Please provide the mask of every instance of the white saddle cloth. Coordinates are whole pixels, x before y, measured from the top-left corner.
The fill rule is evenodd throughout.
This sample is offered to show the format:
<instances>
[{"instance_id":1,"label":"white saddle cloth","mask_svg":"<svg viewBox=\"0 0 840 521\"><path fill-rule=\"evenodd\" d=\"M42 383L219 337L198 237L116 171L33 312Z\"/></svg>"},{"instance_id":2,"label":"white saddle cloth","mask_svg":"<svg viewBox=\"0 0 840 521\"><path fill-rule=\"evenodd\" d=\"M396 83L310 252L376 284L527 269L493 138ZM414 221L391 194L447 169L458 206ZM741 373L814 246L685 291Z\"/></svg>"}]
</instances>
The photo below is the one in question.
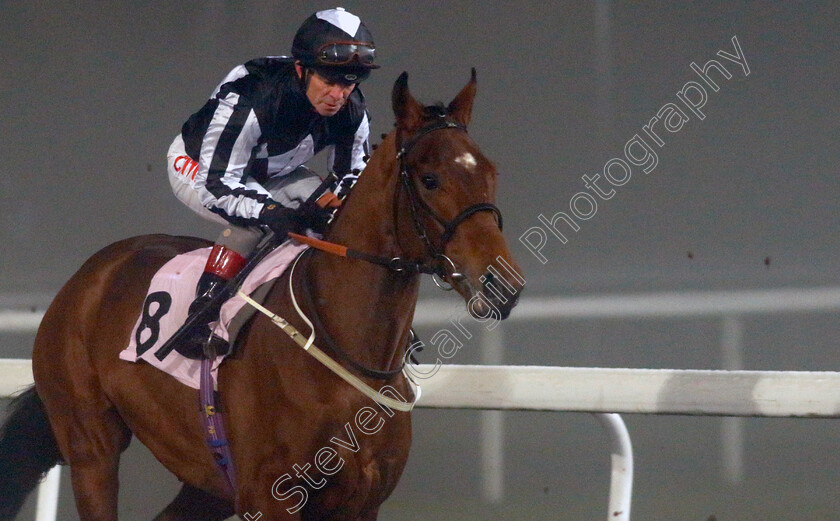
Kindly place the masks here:
<instances>
[{"instance_id":1,"label":"white saddle cloth","mask_svg":"<svg viewBox=\"0 0 840 521\"><path fill-rule=\"evenodd\" d=\"M161 347L180 327L188 317L188 309L195 296L195 288L211 251L209 247L188 252L177 256L165 264L152 278L140 315L132 331L128 346L119 355L120 359L132 362L144 361L174 377L182 383L195 389L199 388L200 361L187 358L174 350L166 354L159 352ZM244 294L251 295L256 289L281 276L289 265L307 246L290 240L274 250L247 276L240 289ZM210 324L215 334L226 340L231 340L229 329L233 320L247 302L236 294L221 306L220 321ZM215 382L218 368L224 357L219 355L213 364L213 377Z\"/></svg>"}]
</instances>

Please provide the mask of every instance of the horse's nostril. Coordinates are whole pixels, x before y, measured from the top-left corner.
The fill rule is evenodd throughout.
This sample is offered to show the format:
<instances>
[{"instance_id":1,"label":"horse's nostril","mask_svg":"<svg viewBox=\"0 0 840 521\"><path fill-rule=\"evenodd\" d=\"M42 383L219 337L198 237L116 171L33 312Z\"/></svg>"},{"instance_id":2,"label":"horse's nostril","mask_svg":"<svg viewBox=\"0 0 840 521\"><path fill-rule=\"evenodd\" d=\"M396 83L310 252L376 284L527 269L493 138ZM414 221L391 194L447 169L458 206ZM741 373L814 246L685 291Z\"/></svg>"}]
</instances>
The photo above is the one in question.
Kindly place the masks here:
<instances>
[{"instance_id":1,"label":"horse's nostril","mask_svg":"<svg viewBox=\"0 0 840 521\"><path fill-rule=\"evenodd\" d=\"M508 303L509 299L513 296L512 292L508 291L507 285L504 280L497 282L493 273L488 271L478 279L482 284L484 294L500 305L504 305Z\"/></svg>"}]
</instances>

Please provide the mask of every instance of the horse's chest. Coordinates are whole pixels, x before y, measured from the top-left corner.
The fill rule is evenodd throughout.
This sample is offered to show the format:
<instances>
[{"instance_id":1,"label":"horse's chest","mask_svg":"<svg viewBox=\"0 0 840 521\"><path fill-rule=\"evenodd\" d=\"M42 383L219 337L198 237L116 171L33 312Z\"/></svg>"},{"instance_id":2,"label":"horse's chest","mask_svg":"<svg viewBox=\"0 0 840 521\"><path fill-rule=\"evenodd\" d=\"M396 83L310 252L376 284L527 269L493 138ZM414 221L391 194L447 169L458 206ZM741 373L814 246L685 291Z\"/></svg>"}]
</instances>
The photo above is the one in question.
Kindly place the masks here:
<instances>
[{"instance_id":1,"label":"horse's chest","mask_svg":"<svg viewBox=\"0 0 840 521\"><path fill-rule=\"evenodd\" d=\"M365 406L349 421L343 424L340 430L328 439L329 444L315 452L313 463L323 484L320 493L314 497L318 512L330 512L329 519L344 519L343 514L347 514L346 519L355 520L358 514L379 506L394 489L407 461L411 439L410 422L407 413L395 413L391 417L385 413L374 415L375 408Z\"/></svg>"}]
</instances>

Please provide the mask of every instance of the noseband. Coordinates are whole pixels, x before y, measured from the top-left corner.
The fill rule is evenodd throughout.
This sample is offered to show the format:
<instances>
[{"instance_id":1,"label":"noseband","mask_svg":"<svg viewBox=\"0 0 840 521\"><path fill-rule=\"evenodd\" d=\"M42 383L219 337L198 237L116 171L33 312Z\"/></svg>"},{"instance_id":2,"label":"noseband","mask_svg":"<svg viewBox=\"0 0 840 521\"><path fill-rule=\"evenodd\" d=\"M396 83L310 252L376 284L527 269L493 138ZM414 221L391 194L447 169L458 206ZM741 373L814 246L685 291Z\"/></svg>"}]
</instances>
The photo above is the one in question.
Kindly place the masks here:
<instances>
[{"instance_id":1,"label":"noseband","mask_svg":"<svg viewBox=\"0 0 840 521\"><path fill-rule=\"evenodd\" d=\"M485 210L495 214L500 231L503 226L502 214L497 206L488 202L477 203L467 207L459 213L451 220L447 221L434 211L423 199L418 192L416 186L409 176L406 160L408 154L421 138L437 130L450 129L456 129L467 132L466 126L455 122L445 120L441 114L441 119L418 130L412 138L400 147L397 156L399 160L400 182L399 188L395 191L394 214L396 219L400 188L404 188L408 196L409 202L409 209L416 234L424 243L427 253L433 260L439 263L429 271L443 278L447 273L447 263L451 269L450 278L455 281L465 278L463 274L457 272L454 262L444 254L445 248L454 235L458 226L474 214ZM421 211L430 216L441 225L444 231L440 238L440 244L436 247L430 240L420 217ZM444 289L452 289L443 287L435 280L436 285Z\"/></svg>"}]
</instances>

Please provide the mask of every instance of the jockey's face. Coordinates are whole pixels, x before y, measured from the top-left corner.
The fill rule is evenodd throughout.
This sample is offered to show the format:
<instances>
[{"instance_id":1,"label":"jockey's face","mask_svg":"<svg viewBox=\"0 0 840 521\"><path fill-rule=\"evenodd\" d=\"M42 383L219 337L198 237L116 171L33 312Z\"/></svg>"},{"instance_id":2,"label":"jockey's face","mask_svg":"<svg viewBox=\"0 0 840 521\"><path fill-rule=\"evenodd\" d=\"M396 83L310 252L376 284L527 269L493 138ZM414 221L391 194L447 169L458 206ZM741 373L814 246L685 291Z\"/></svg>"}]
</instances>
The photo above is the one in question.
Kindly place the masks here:
<instances>
[{"instance_id":1,"label":"jockey's face","mask_svg":"<svg viewBox=\"0 0 840 521\"><path fill-rule=\"evenodd\" d=\"M309 73L309 77L306 87L306 94L308 99L316 112L321 115L329 117L335 115L343 106L347 100L350 94L355 89L355 84L351 83L341 83L333 82L321 76L317 72L313 71ZM298 76L302 78L304 73L300 63L296 63L295 65Z\"/></svg>"}]
</instances>

